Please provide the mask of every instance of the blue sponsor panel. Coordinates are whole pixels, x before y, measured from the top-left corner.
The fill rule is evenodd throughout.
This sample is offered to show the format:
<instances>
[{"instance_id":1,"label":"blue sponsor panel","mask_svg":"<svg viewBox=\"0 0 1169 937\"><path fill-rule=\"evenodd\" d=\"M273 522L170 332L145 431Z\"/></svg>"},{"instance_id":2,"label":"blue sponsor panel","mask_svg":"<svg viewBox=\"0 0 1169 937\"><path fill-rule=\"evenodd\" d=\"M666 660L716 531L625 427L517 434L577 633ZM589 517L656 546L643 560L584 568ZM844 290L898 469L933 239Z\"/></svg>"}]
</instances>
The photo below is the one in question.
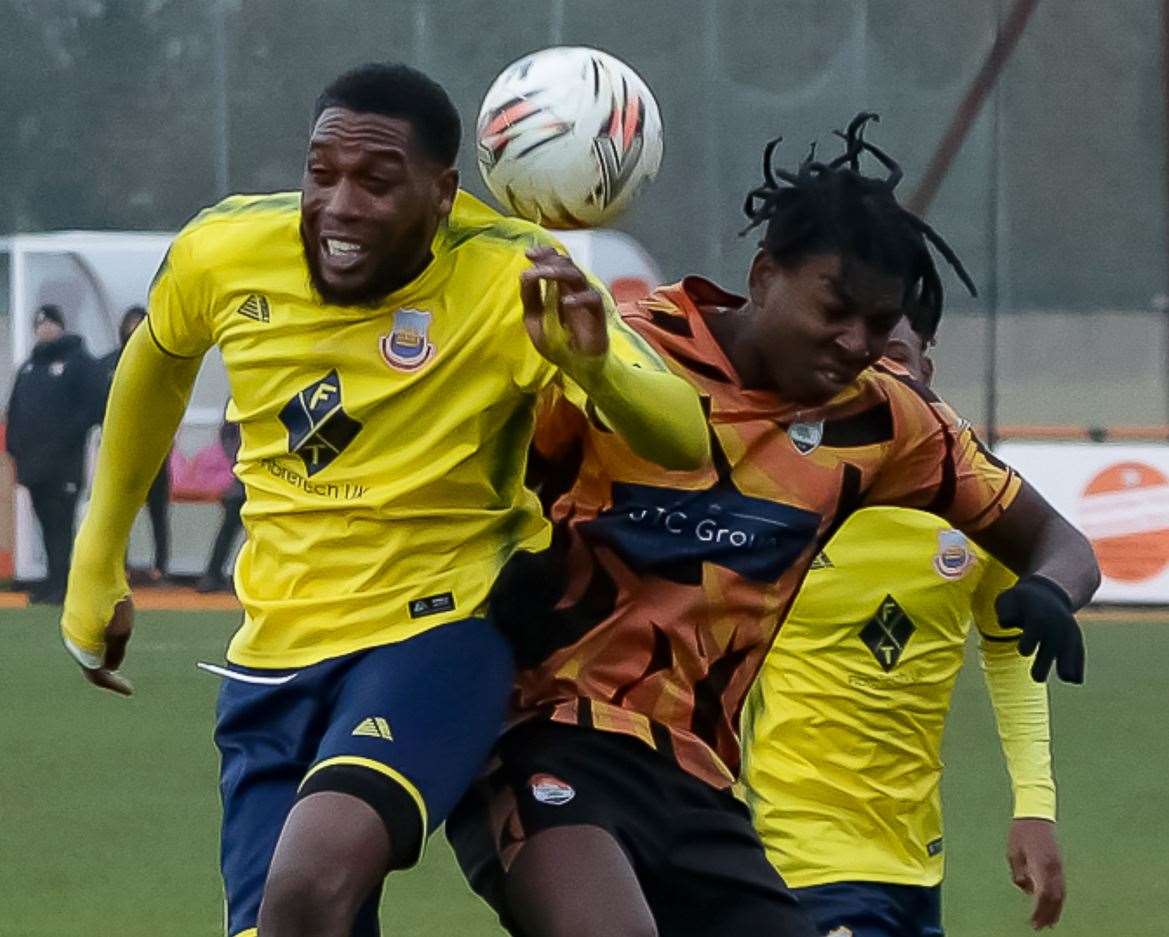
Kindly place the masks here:
<instances>
[{"instance_id":1,"label":"blue sponsor panel","mask_svg":"<svg viewBox=\"0 0 1169 937\"><path fill-rule=\"evenodd\" d=\"M822 517L817 513L772 501L745 496L725 481L708 490L698 492L627 483L613 483L613 507L579 528L587 539L609 546L635 571L652 573L679 583L700 584L703 562L715 564L756 582L776 582L816 537Z\"/></svg>"}]
</instances>

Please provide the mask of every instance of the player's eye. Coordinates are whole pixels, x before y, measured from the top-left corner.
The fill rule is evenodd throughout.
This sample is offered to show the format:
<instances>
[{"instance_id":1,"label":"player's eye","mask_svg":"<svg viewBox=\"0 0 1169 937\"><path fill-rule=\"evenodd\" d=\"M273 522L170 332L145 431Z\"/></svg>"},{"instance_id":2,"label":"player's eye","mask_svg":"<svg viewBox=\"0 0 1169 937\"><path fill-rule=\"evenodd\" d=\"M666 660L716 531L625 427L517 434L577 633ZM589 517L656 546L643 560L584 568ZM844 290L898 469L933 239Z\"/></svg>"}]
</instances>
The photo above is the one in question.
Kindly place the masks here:
<instances>
[{"instance_id":1,"label":"player's eye","mask_svg":"<svg viewBox=\"0 0 1169 937\"><path fill-rule=\"evenodd\" d=\"M364 179L364 185L367 190L374 194L383 194L391 189L395 184L394 180L385 177L375 176L371 176Z\"/></svg>"}]
</instances>

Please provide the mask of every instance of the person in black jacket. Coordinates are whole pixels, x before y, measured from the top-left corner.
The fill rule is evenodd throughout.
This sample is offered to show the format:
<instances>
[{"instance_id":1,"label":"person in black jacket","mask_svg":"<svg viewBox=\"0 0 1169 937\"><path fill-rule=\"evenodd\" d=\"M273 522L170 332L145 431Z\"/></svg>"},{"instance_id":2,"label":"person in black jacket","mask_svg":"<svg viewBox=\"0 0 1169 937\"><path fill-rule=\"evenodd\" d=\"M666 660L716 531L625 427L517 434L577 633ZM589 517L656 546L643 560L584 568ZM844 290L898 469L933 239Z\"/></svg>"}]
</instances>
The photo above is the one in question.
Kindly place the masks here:
<instances>
[{"instance_id":1,"label":"person in black jacket","mask_svg":"<svg viewBox=\"0 0 1169 937\"><path fill-rule=\"evenodd\" d=\"M220 527L214 540L205 574L198 580L195 587L199 593L229 591L233 590L232 574L224 571L225 565L238 534L242 528L241 511L245 501L245 488L238 478L233 478L232 482L220 499L224 511ZM219 442L232 464L236 462L241 444L241 433L238 424L224 418L219 430Z\"/></svg>"},{"instance_id":2,"label":"person in black jacket","mask_svg":"<svg viewBox=\"0 0 1169 937\"><path fill-rule=\"evenodd\" d=\"M168 464L165 460L148 492L146 502L154 544L154 565L144 573L148 583L159 583L167 577L169 562L170 529L169 525L170 481ZM119 325L119 347L98 360L98 368L103 381L103 394L101 404L101 414L103 415L117 365L126 344L137 327L146 319L146 309L140 305L132 305L125 312Z\"/></svg>"},{"instance_id":3,"label":"person in black jacket","mask_svg":"<svg viewBox=\"0 0 1169 937\"><path fill-rule=\"evenodd\" d=\"M99 417L94 402L99 399L96 366L79 335L66 333L63 314L58 306L49 304L38 307L34 320L35 345L29 359L18 370L8 405L6 447L15 462L17 481L28 489L42 532L48 568L47 579L30 595L30 601L59 604L63 601L73 541L77 500L83 480L86 436Z\"/></svg>"}]
</instances>

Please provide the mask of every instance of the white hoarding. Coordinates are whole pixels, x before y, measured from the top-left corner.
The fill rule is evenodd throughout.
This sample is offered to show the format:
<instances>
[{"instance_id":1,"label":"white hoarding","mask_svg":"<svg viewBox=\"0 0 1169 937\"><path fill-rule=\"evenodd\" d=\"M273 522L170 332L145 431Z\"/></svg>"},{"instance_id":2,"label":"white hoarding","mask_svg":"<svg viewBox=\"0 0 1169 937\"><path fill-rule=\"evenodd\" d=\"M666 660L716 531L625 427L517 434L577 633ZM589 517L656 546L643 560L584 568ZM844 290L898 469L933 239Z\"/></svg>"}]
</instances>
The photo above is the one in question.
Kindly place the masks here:
<instances>
[{"instance_id":1,"label":"white hoarding","mask_svg":"<svg viewBox=\"0 0 1169 937\"><path fill-rule=\"evenodd\" d=\"M1103 581L1095 602L1169 604L1169 445L1139 444L1005 442L996 447L996 454L1015 468L1062 513L1089 537L1102 567Z\"/></svg>"}]
</instances>

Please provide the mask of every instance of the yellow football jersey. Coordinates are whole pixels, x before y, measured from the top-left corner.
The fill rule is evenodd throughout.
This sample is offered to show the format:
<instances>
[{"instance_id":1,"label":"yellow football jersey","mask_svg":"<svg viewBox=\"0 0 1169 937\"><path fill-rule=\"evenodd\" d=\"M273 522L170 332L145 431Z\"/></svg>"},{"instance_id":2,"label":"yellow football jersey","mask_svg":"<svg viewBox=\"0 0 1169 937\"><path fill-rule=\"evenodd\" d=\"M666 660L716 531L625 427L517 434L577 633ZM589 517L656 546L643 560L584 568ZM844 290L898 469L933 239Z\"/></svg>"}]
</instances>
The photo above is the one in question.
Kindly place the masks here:
<instances>
[{"instance_id":1,"label":"yellow football jersey","mask_svg":"<svg viewBox=\"0 0 1169 937\"><path fill-rule=\"evenodd\" d=\"M548 542L549 526L523 480L537 396L559 373L536 350L524 329L518 284L528 246L554 242L540 227L500 215L461 191L433 243L433 260L421 275L373 308L323 305L311 287L299 234L299 193L231 197L196 217L176 238L151 290L148 323L157 345L174 356L199 357L214 344L223 354L232 393L227 417L241 426L242 442L236 470L248 493L243 515L247 538L236 567L236 587L246 615L227 652L232 662L257 667L295 667L407 637L480 611L499 568L517 548L541 549ZM610 344L621 360L664 371L659 358L613 315Z\"/></svg>"},{"instance_id":2,"label":"yellow football jersey","mask_svg":"<svg viewBox=\"0 0 1169 937\"><path fill-rule=\"evenodd\" d=\"M1010 687L991 692L1016 791L1016 815L1054 817L1054 789L1050 774L1046 690L1027 676L1028 661L1017 653L1014 633L1003 632L992 607L997 596L1015 577L961 534L933 515L896 508L869 508L851 516L818 557L747 700L742 721L744 756L743 788L770 859L793 888L853 880L931 886L943 877L940 751L944 724L972 620L980 630L985 660L1001 658ZM1026 730L1015 732L1008 719Z\"/></svg>"}]
</instances>

